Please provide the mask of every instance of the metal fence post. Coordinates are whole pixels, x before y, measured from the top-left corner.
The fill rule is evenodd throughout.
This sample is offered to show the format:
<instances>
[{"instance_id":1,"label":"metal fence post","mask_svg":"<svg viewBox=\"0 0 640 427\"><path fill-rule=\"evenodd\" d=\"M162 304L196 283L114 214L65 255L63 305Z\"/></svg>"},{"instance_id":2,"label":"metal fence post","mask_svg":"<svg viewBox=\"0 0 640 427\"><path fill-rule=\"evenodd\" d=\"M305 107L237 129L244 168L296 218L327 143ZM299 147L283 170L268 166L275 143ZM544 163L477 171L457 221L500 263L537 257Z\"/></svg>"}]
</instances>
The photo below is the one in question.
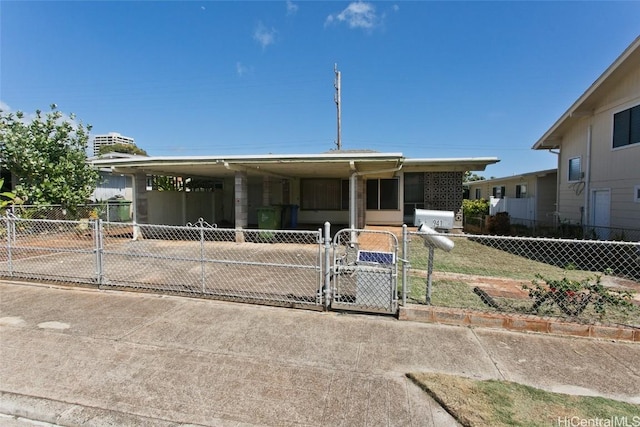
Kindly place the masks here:
<instances>
[{"instance_id":1,"label":"metal fence post","mask_svg":"<svg viewBox=\"0 0 640 427\"><path fill-rule=\"evenodd\" d=\"M12 254L12 241L15 241L15 218L11 212L6 215L7 227L7 258L9 274L10 277L13 277Z\"/></svg>"},{"instance_id":2,"label":"metal fence post","mask_svg":"<svg viewBox=\"0 0 640 427\"><path fill-rule=\"evenodd\" d=\"M426 300L426 305L431 305L432 281L433 266L434 256L434 247L432 244L428 244L429 250L428 266L427 277Z\"/></svg>"},{"instance_id":3,"label":"metal fence post","mask_svg":"<svg viewBox=\"0 0 640 427\"><path fill-rule=\"evenodd\" d=\"M93 221L93 229L94 239L96 251L96 279L99 286L103 285L104 279L104 260L103 256L104 246L103 239L104 241L103 231L103 227L102 220L99 218Z\"/></svg>"},{"instance_id":4,"label":"metal fence post","mask_svg":"<svg viewBox=\"0 0 640 427\"><path fill-rule=\"evenodd\" d=\"M200 231L200 256L201 270L201 274L202 294L206 293L205 292L206 274L206 270L204 256L204 222L203 218L200 218L197 224L199 225Z\"/></svg>"},{"instance_id":5,"label":"metal fence post","mask_svg":"<svg viewBox=\"0 0 640 427\"><path fill-rule=\"evenodd\" d=\"M331 241L330 224L327 220L324 225L324 235L325 263L324 267L325 271L324 284L324 304L326 309L328 309L330 304L331 292L331 260L330 262L331 254Z\"/></svg>"},{"instance_id":6,"label":"metal fence post","mask_svg":"<svg viewBox=\"0 0 640 427\"><path fill-rule=\"evenodd\" d=\"M407 277L409 260L408 259L408 241L409 237L408 232L408 228L406 224L403 224L402 229L402 305L406 307L407 287Z\"/></svg>"}]
</instances>

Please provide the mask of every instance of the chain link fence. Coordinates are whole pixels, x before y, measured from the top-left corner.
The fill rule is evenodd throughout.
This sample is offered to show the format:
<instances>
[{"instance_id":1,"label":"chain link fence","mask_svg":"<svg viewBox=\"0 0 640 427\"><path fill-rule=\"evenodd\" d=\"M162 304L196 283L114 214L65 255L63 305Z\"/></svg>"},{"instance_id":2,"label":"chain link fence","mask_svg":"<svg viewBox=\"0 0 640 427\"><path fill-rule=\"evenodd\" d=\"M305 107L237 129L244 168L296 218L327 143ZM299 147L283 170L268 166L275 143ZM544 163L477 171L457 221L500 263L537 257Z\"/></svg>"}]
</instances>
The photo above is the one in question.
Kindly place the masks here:
<instances>
[{"instance_id":1,"label":"chain link fence","mask_svg":"<svg viewBox=\"0 0 640 427\"><path fill-rule=\"evenodd\" d=\"M0 250L0 275L7 277L95 284L103 288L119 288L160 291L167 293L195 295L244 302L267 302L280 305L316 306L322 304L322 240L320 231L253 230L220 229L202 222L186 227L113 223L99 220L71 221L25 219L13 217L2 217L0 231L5 243Z\"/></svg>"},{"instance_id":2,"label":"chain link fence","mask_svg":"<svg viewBox=\"0 0 640 427\"><path fill-rule=\"evenodd\" d=\"M454 248L449 252L435 249L433 259L433 272L431 276L431 289L427 289L428 279L429 245L423 233L406 231L404 235L406 241L404 257L409 262L403 270L403 281L406 301L425 305L430 291L430 304L436 306L528 315L557 317L588 323L623 324L640 328L640 243L632 242L514 237L481 235L437 234L454 242Z\"/></svg>"},{"instance_id":3,"label":"chain link fence","mask_svg":"<svg viewBox=\"0 0 640 427\"><path fill-rule=\"evenodd\" d=\"M0 277L79 283L109 288L144 290L238 301L280 305L396 313L398 304L411 303L530 316L558 317L586 323L621 324L640 328L640 242L629 242L454 234L437 234L451 240L455 246L448 252L425 242L425 234L406 229L397 234L372 230L341 230L331 238L328 223L323 231L226 229L200 222L186 226L147 225L87 219L78 220L28 219L11 216L0 217Z\"/></svg>"}]
</instances>

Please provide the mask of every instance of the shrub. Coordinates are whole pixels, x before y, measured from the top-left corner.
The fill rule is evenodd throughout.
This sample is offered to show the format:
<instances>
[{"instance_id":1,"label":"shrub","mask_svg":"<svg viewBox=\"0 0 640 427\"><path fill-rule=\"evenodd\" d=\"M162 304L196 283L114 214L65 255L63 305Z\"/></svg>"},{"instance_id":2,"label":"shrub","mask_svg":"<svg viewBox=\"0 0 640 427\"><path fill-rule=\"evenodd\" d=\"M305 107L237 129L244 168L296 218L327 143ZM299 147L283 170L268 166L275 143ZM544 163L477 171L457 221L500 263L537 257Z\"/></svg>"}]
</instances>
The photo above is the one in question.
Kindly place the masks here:
<instances>
[{"instance_id":1,"label":"shrub","mask_svg":"<svg viewBox=\"0 0 640 427\"><path fill-rule=\"evenodd\" d=\"M464 199L463 202L463 213L465 218L476 217L480 217L489 214L489 201L482 199L472 200Z\"/></svg>"},{"instance_id":2,"label":"shrub","mask_svg":"<svg viewBox=\"0 0 640 427\"><path fill-rule=\"evenodd\" d=\"M600 283L600 276L596 276L595 282L589 279L579 281L566 278L559 280L546 279L540 275L536 275L536 279L532 281L532 286L524 285L523 289L527 290L530 297L534 302L531 308L532 312L537 313L544 305L555 304L565 315L573 317L580 315L588 305L592 304L596 312L602 317L605 313L607 307L618 307L624 311L632 308L632 293L628 291L608 289Z\"/></svg>"}]
</instances>

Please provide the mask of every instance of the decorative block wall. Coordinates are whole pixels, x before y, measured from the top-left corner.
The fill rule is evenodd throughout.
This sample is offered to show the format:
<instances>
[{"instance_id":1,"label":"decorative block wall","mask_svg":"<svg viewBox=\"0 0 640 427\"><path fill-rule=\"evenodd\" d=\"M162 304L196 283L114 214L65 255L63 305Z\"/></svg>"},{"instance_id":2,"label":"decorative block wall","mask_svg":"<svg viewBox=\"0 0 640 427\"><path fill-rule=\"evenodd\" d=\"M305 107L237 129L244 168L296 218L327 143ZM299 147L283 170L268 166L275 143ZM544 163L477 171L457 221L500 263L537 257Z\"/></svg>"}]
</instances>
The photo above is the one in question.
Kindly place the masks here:
<instances>
[{"instance_id":1,"label":"decorative block wall","mask_svg":"<svg viewBox=\"0 0 640 427\"><path fill-rule=\"evenodd\" d=\"M455 227L462 227L463 178L464 172L425 172L424 197L425 209L453 211L455 214Z\"/></svg>"}]
</instances>

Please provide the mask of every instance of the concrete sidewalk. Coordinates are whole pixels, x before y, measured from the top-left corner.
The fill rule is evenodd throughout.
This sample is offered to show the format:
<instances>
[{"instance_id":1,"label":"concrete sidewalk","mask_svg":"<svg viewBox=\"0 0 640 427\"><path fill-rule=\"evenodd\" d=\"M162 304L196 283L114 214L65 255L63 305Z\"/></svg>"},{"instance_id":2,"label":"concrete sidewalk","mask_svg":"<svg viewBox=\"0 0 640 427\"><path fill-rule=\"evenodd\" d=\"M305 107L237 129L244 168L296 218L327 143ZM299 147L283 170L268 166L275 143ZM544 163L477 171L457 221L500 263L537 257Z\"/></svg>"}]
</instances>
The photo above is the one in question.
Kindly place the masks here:
<instances>
[{"instance_id":1,"label":"concrete sidewalk","mask_svg":"<svg viewBox=\"0 0 640 427\"><path fill-rule=\"evenodd\" d=\"M605 396L640 404L640 344L417 323L385 317L308 311L145 294L5 282L0 283L0 413L60 425L203 425L226 426L255 425L357 425L440 426L454 423L447 413L405 377L406 372L425 371L450 373L481 379L491 378L506 379L554 391Z\"/></svg>"}]
</instances>

